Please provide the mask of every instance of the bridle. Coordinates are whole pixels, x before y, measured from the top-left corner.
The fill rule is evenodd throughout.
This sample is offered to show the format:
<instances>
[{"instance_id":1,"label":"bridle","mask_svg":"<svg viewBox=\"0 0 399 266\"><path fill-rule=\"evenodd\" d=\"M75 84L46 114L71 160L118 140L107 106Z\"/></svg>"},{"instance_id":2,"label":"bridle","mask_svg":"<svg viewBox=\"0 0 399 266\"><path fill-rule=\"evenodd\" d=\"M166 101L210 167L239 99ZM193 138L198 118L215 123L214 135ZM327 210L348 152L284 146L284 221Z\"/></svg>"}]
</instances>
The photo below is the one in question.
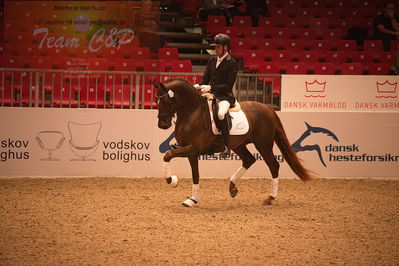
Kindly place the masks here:
<instances>
[{"instance_id":1,"label":"bridle","mask_svg":"<svg viewBox=\"0 0 399 266\"><path fill-rule=\"evenodd\" d=\"M158 115L157 117L162 119L164 118L168 118L173 116L175 112L174 107L175 103L175 99L170 97L169 93L167 91L166 93L160 96L155 96L156 99L158 103L162 98L167 97L167 100L170 104L170 108L169 112L165 113L160 113L160 111L158 108Z\"/></svg>"}]
</instances>

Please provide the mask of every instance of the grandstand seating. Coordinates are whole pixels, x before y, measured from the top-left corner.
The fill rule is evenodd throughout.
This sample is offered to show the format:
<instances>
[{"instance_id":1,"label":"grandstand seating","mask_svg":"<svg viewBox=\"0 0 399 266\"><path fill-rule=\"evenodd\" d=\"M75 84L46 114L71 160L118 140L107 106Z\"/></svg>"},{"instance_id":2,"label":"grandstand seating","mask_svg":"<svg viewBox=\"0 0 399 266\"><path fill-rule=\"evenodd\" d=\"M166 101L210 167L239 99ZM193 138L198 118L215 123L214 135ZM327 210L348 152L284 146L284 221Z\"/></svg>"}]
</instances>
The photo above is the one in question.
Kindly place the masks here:
<instances>
[{"instance_id":1,"label":"grandstand seating","mask_svg":"<svg viewBox=\"0 0 399 266\"><path fill-rule=\"evenodd\" d=\"M394 59L394 52L399 49L399 40L392 42L391 52L383 52L381 41L368 39L358 46L355 40L344 40L349 29L356 26L369 29L369 37L372 33L374 15L380 10L382 3L376 0L361 1L351 0L346 1L340 0L276 0L269 3L269 17L260 17L258 27L253 27L249 16L234 16L231 26L226 26L226 17L209 15L205 24L205 31L212 35L222 32L228 34L232 39L232 54L242 61L242 65L249 71L264 74L304 74L385 75L390 72L390 66ZM178 77L173 72L192 72L191 60L179 60L179 51L175 48L160 48L158 53L151 53L149 47L141 46L137 35L130 44L112 47L104 47L94 52L83 46L74 48L39 47L41 36L33 36L29 30L32 26L28 14L7 14L7 19L1 29L3 33L0 40L0 67L11 68L118 71L171 72L161 77L154 75L141 81L146 87L139 99L146 98L141 103L152 107L147 98L154 93L150 84L151 80ZM41 73L39 82L40 88L40 103L45 105L50 94L57 106L69 106L68 97L72 95L72 106L80 105L94 107L96 96L98 106L104 107L113 106L128 107L131 99L126 97L136 80L130 74L85 76L80 81L80 87L76 78L61 78L60 74L53 76ZM5 75L5 87L1 88L3 93L12 99L5 104L18 103L19 96L25 106L29 100L29 93L34 89L25 79L21 79L21 73L12 77L15 85L11 88L11 75ZM199 0L181 1L184 12L191 13L198 5ZM60 25L51 29L60 32L65 31L65 26ZM193 83L201 77L192 76ZM133 93L142 93L139 89ZM262 79L270 83L270 79Z\"/></svg>"},{"instance_id":2,"label":"grandstand seating","mask_svg":"<svg viewBox=\"0 0 399 266\"><path fill-rule=\"evenodd\" d=\"M381 40L365 40L363 45L359 46L355 40L345 40L347 32L351 27L361 27L369 30L369 37L373 31L373 23L374 17L380 10L381 2L374 0L361 2L351 1L282 0L269 2L269 9L270 17L261 17L259 21L259 30L250 26L250 18L241 16L234 18L232 27L224 26L223 32L232 32L232 53L238 58L243 60L243 66L252 72L256 70L261 62L268 61L278 62L279 72L294 73L300 73L302 68L303 73L348 74L388 74L390 69L385 66L393 61L393 53L387 53L383 52ZM392 41L392 51L399 50L399 41ZM248 28L242 33L233 27L240 25ZM223 16L214 16L213 20L223 21ZM304 61L308 65L306 69L301 66ZM330 67L333 62L335 67ZM377 66L369 67L373 64Z\"/></svg>"}]
</instances>

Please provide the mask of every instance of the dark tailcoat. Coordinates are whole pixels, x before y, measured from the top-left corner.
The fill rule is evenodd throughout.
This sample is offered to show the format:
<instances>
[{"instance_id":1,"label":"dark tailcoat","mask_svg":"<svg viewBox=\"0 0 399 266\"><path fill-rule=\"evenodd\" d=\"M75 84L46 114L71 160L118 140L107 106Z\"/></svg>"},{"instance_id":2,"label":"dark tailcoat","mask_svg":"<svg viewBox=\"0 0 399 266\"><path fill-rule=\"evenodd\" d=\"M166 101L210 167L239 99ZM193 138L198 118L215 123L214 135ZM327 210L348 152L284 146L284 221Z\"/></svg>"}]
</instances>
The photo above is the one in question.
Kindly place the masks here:
<instances>
[{"instance_id":1,"label":"dark tailcoat","mask_svg":"<svg viewBox=\"0 0 399 266\"><path fill-rule=\"evenodd\" d=\"M236 79L238 68L238 62L228 54L216 69L217 56L213 57L208 61L205 71L203 75L202 80L199 85L211 85L211 91L217 99L222 100L227 100L232 108L234 106L235 100L232 90L234 84Z\"/></svg>"}]
</instances>

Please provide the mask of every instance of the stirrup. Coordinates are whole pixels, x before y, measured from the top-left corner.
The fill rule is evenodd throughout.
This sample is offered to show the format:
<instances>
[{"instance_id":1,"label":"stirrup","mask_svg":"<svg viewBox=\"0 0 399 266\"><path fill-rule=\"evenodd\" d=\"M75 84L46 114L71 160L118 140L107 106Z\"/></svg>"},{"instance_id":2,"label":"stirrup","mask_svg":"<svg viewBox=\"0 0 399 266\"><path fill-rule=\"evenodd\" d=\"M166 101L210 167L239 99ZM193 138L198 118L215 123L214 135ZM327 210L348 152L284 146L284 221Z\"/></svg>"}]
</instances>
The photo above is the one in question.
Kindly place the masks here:
<instances>
[{"instance_id":1,"label":"stirrup","mask_svg":"<svg viewBox=\"0 0 399 266\"><path fill-rule=\"evenodd\" d=\"M220 153L220 157L224 159L226 159L230 157L230 150L229 148L225 146L223 151Z\"/></svg>"},{"instance_id":2,"label":"stirrup","mask_svg":"<svg viewBox=\"0 0 399 266\"><path fill-rule=\"evenodd\" d=\"M173 144L171 144L169 145L173 148L171 149L176 149L180 148L180 145L177 143Z\"/></svg>"}]
</instances>

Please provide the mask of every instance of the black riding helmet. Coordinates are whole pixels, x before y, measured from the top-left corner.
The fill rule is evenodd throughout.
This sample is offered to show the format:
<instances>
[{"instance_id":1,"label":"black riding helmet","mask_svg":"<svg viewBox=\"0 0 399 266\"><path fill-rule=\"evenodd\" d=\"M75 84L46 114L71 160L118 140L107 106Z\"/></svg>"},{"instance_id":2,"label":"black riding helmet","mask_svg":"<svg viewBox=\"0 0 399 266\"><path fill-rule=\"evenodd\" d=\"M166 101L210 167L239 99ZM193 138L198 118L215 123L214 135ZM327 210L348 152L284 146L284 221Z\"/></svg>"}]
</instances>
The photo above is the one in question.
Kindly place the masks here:
<instances>
[{"instance_id":1,"label":"black riding helmet","mask_svg":"<svg viewBox=\"0 0 399 266\"><path fill-rule=\"evenodd\" d=\"M212 46L221 45L227 45L230 49L230 45L231 41L229 36L225 34L220 33L218 34L214 37L214 43L210 45Z\"/></svg>"}]
</instances>

